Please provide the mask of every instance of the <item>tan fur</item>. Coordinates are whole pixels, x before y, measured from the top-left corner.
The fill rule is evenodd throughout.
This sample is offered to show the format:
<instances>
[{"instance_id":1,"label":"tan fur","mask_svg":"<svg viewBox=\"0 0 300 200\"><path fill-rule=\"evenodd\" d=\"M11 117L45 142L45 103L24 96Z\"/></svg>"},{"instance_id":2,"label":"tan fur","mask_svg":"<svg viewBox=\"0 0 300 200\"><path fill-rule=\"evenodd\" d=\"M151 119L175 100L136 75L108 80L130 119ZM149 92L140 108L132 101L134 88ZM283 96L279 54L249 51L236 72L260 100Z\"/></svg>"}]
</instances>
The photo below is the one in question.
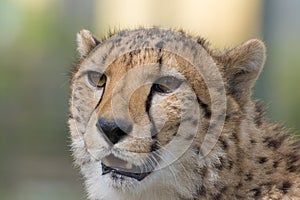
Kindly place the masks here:
<instances>
[{"instance_id":1,"label":"tan fur","mask_svg":"<svg viewBox=\"0 0 300 200\"><path fill-rule=\"evenodd\" d=\"M265 46L260 40L250 40L230 50L222 51L211 50L203 39L189 36L182 32L153 28L121 31L100 42L89 32L85 30L78 34L79 51L81 59L72 80L69 123L72 139L72 147L75 163L79 166L84 177L89 199L94 200L105 199L175 199L207 200L236 199L300 199L300 161L299 142L292 141L283 127L277 124L268 123L263 119L264 107L261 102L251 100L252 88L263 67L265 56ZM127 163L149 167L150 174L140 181L121 175L108 174L102 175L101 163L108 155L113 155ZM119 122L118 126L124 129L123 124L130 125L130 131L114 144L110 143L102 131L95 126L100 118ZM158 78L172 76L183 81L180 86L170 93L153 92L153 85ZM105 74L107 78L105 88L94 88L88 83L87 74L90 70Z\"/></svg>"}]
</instances>

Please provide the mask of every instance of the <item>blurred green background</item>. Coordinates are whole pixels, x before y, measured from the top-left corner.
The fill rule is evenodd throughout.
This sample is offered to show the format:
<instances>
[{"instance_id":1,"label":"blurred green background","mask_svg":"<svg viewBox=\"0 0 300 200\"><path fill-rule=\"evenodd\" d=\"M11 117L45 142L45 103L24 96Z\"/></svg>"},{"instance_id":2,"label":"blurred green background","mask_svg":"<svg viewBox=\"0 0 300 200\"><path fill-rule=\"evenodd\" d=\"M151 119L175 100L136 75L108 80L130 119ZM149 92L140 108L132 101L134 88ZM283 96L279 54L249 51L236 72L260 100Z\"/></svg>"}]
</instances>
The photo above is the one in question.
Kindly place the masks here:
<instances>
[{"instance_id":1,"label":"blurred green background","mask_svg":"<svg viewBox=\"0 0 300 200\"><path fill-rule=\"evenodd\" d=\"M268 56L266 66L255 88L255 97L263 99L269 106L267 117L274 121L282 121L289 127L296 130L300 130L300 94L299 90L300 84L300 1L296 0L255 0L251 1L229 0L220 1L216 0L209 1L199 0L175 0L171 3L167 1L151 0L47 0L0 0L0 7L0 188L0 200L73 200L86 199L78 171L73 168L69 148L69 138L67 124L70 71L76 58L76 50L75 35L80 29L85 28L90 30L100 37L111 28L159 25L163 27L182 27L191 32L203 35L211 41L215 48L230 47L250 38L255 37L265 41L268 49Z\"/></svg>"}]
</instances>

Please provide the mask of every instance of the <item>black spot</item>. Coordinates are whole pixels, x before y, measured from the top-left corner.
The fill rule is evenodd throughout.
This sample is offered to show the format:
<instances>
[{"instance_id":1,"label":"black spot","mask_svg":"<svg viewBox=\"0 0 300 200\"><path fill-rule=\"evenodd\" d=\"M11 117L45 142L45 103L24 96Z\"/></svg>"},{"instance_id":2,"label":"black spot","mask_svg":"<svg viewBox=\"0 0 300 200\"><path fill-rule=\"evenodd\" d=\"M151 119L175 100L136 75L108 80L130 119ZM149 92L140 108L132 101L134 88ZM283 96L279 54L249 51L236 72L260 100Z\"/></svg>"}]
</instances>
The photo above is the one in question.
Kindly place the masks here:
<instances>
[{"instance_id":1,"label":"black spot","mask_svg":"<svg viewBox=\"0 0 300 200\"><path fill-rule=\"evenodd\" d=\"M193 126L197 126L198 124L198 120L193 120L192 123Z\"/></svg>"},{"instance_id":2,"label":"black spot","mask_svg":"<svg viewBox=\"0 0 300 200\"><path fill-rule=\"evenodd\" d=\"M254 197L259 197L261 195L261 191L260 188L255 188L251 190L253 192L254 192L253 198Z\"/></svg>"},{"instance_id":3,"label":"black spot","mask_svg":"<svg viewBox=\"0 0 300 200\"><path fill-rule=\"evenodd\" d=\"M227 113L225 117L225 120L226 122L231 121L231 120L233 116L238 116L233 113Z\"/></svg>"},{"instance_id":4,"label":"black spot","mask_svg":"<svg viewBox=\"0 0 300 200\"><path fill-rule=\"evenodd\" d=\"M108 54L106 54L102 56L102 64L105 64L106 60L107 60Z\"/></svg>"},{"instance_id":5,"label":"black spot","mask_svg":"<svg viewBox=\"0 0 300 200\"><path fill-rule=\"evenodd\" d=\"M298 161L299 157L300 156L298 156L294 153L292 153L287 156L288 162L292 164L292 163L296 163Z\"/></svg>"},{"instance_id":6,"label":"black spot","mask_svg":"<svg viewBox=\"0 0 300 200\"><path fill-rule=\"evenodd\" d=\"M142 35L138 34L137 34L136 38L138 39L142 39L144 37Z\"/></svg>"},{"instance_id":7,"label":"black spot","mask_svg":"<svg viewBox=\"0 0 300 200\"><path fill-rule=\"evenodd\" d=\"M273 167L276 168L278 167L279 163L278 161L274 161L273 163Z\"/></svg>"},{"instance_id":8,"label":"black spot","mask_svg":"<svg viewBox=\"0 0 300 200\"><path fill-rule=\"evenodd\" d=\"M292 154L287 155L287 167L288 165L287 170L290 172L295 172L297 170L297 166L295 166L296 162L299 160L299 156L294 153L290 153Z\"/></svg>"},{"instance_id":9,"label":"black spot","mask_svg":"<svg viewBox=\"0 0 300 200\"><path fill-rule=\"evenodd\" d=\"M250 141L251 144L256 144L257 143L256 140L252 139Z\"/></svg>"},{"instance_id":10,"label":"black spot","mask_svg":"<svg viewBox=\"0 0 300 200\"><path fill-rule=\"evenodd\" d=\"M81 121L81 120L78 115L77 117L76 115L75 120L76 122L80 123Z\"/></svg>"},{"instance_id":11,"label":"black spot","mask_svg":"<svg viewBox=\"0 0 300 200\"><path fill-rule=\"evenodd\" d=\"M242 182L239 182L237 186L235 186L236 189L240 189L243 185Z\"/></svg>"},{"instance_id":12,"label":"black spot","mask_svg":"<svg viewBox=\"0 0 300 200\"><path fill-rule=\"evenodd\" d=\"M253 174L249 173L247 175L246 173L246 177L245 181L252 181L253 179Z\"/></svg>"},{"instance_id":13,"label":"black spot","mask_svg":"<svg viewBox=\"0 0 300 200\"><path fill-rule=\"evenodd\" d=\"M268 140L266 145L267 145L268 148L278 149L281 145L283 141L282 139L284 138L279 138L276 140L277 139L272 139Z\"/></svg>"},{"instance_id":14,"label":"black spot","mask_svg":"<svg viewBox=\"0 0 300 200\"><path fill-rule=\"evenodd\" d=\"M127 57L126 59L127 63L126 61L127 65L130 65L132 62L133 58L135 54L135 52L129 52L128 54L129 56L127 61Z\"/></svg>"},{"instance_id":15,"label":"black spot","mask_svg":"<svg viewBox=\"0 0 300 200\"><path fill-rule=\"evenodd\" d=\"M184 138L188 141L189 141L193 140L195 135L193 134L191 134L186 137ZM174 136L178 133L177 132L172 135Z\"/></svg>"},{"instance_id":16,"label":"black spot","mask_svg":"<svg viewBox=\"0 0 300 200\"><path fill-rule=\"evenodd\" d=\"M185 35L185 31L182 29L180 29L177 31L183 35Z\"/></svg>"},{"instance_id":17,"label":"black spot","mask_svg":"<svg viewBox=\"0 0 300 200\"><path fill-rule=\"evenodd\" d=\"M297 169L298 168L294 165L289 165L287 168L288 171L291 172L295 172Z\"/></svg>"},{"instance_id":18,"label":"black spot","mask_svg":"<svg viewBox=\"0 0 300 200\"><path fill-rule=\"evenodd\" d=\"M264 186L268 189L270 189L274 186L274 182L271 182L269 181L265 183L260 186Z\"/></svg>"},{"instance_id":19,"label":"black spot","mask_svg":"<svg viewBox=\"0 0 300 200\"><path fill-rule=\"evenodd\" d=\"M108 51L107 50L107 54L111 54L112 51L115 47L113 43L112 43Z\"/></svg>"},{"instance_id":20,"label":"black spot","mask_svg":"<svg viewBox=\"0 0 300 200\"><path fill-rule=\"evenodd\" d=\"M165 44L163 41L158 42L155 46L156 48L161 49L162 49Z\"/></svg>"},{"instance_id":21,"label":"black spot","mask_svg":"<svg viewBox=\"0 0 300 200\"><path fill-rule=\"evenodd\" d=\"M220 141L221 141L222 148L223 150L227 150L228 149L228 145L226 141L226 140L221 139Z\"/></svg>"},{"instance_id":22,"label":"black spot","mask_svg":"<svg viewBox=\"0 0 300 200\"><path fill-rule=\"evenodd\" d=\"M259 100L255 100L257 101L254 101L255 105L255 110L256 114L254 118L254 120L255 124L259 127L263 124L263 117L265 113L265 106L263 102Z\"/></svg>"},{"instance_id":23,"label":"black spot","mask_svg":"<svg viewBox=\"0 0 300 200\"><path fill-rule=\"evenodd\" d=\"M278 188L285 194L286 194L292 185L289 181L284 181L286 182L283 182L281 186Z\"/></svg>"},{"instance_id":24,"label":"black spot","mask_svg":"<svg viewBox=\"0 0 300 200\"><path fill-rule=\"evenodd\" d=\"M203 178L207 176L208 169L205 167L203 167L200 171L201 178L202 176Z\"/></svg>"},{"instance_id":25,"label":"black spot","mask_svg":"<svg viewBox=\"0 0 300 200\"><path fill-rule=\"evenodd\" d=\"M220 200L222 196L222 195L223 194L219 193L215 195L215 197L214 195L212 199L215 200Z\"/></svg>"},{"instance_id":26,"label":"black spot","mask_svg":"<svg viewBox=\"0 0 300 200\"><path fill-rule=\"evenodd\" d=\"M211 129L215 129L218 124L216 121L210 121L210 127Z\"/></svg>"},{"instance_id":27,"label":"black spot","mask_svg":"<svg viewBox=\"0 0 300 200\"><path fill-rule=\"evenodd\" d=\"M197 43L201 45L201 46L205 46L206 42L206 40L200 37L197 38Z\"/></svg>"},{"instance_id":28,"label":"black spot","mask_svg":"<svg viewBox=\"0 0 300 200\"><path fill-rule=\"evenodd\" d=\"M120 38L119 38L115 40L115 46L119 46L122 39Z\"/></svg>"},{"instance_id":29,"label":"black spot","mask_svg":"<svg viewBox=\"0 0 300 200\"><path fill-rule=\"evenodd\" d=\"M219 162L214 164L214 167L219 170L222 170L224 165L224 161L223 157L219 157Z\"/></svg>"},{"instance_id":30,"label":"black spot","mask_svg":"<svg viewBox=\"0 0 300 200\"><path fill-rule=\"evenodd\" d=\"M206 193L206 189L203 185L199 185L201 186L198 186L196 192L197 196L204 196Z\"/></svg>"},{"instance_id":31,"label":"black spot","mask_svg":"<svg viewBox=\"0 0 300 200\"><path fill-rule=\"evenodd\" d=\"M149 46L150 42L148 41L144 41L142 45L143 48L147 48Z\"/></svg>"},{"instance_id":32,"label":"black spot","mask_svg":"<svg viewBox=\"0 0 300 200\"><path fill-rule=\"evenodd\" d=\"M233 168L233 161L232 160L228 160L228 167L227 167L229 170Z\"/></svg>"},{"instance_id":33,"label":"black spot","mask_svg":"<svg viewBox=\"0 0 300 200\"><path fill-rule=\"evenodd\" d=\"M231 134L231 138L237 142L239 142L240 141L238 135L239 134L235 131L234 130Z\"/></svg>"},{"instance_id":34,"label":"black spot","mask_svg":"<svg viewBox=\"0 0 300 200\"><path fill-rule=\"evenodd\" d=\"M262 164L268 161L268 158L264 157L259 157L258 160L259 163Z\"/></svg>"},{"instance_id":35,"label":"black spot","mask_svg":"<svg viewBox=\"0 0 300 200\"><path fill-rule=\"evenodd\" d=\"M221 171L223 169L223 165L220 163L215 163L214 166L215 168Z\"/></svg>"},{"instance_id":36,"label":"black spot","mask_svg":"<svg viewBox=\"0 0 300 200\"><path fill-rule=\"evenodd\" d=\"M182 119L181 118L181 123L189 122L194 119L190 116ZM182 109L182 112L184 112L186 111Z\"/></svg>"},{"instance_id":37,"label":"black spot","mask_svg":"<svg viewBox=\"0 0 300 200\"><path fill-rule=\"evenodd\" d=\"M223 185L222 183L218 182L214 184L214 186L217 190L217 192L218 190L220 194L223 194L227 191L228 187Z\"/></svg>"},{"instance_id":38,"label":"black spot","mask_svg":"<svg viewBox=\"0 0 300 200\"><path fill-rule=\"evenodd\" d=\"M204 117L208 119L209 118L211 117L211 112L208 107L208 105L203 102L198 96L197 99L197 100L199 104L204 110L205 114L204 113Z\"/></svg>"},{"instance_id":39,"label":"black spot","mask_svg":"<svg viewBox=\"0 0 300 200\"><path fill-rule=\"evenodd\" d=\"M74 95L73 100L75 101L79 100L79 99L77 95Z\"/></svg>"}]
</instances>

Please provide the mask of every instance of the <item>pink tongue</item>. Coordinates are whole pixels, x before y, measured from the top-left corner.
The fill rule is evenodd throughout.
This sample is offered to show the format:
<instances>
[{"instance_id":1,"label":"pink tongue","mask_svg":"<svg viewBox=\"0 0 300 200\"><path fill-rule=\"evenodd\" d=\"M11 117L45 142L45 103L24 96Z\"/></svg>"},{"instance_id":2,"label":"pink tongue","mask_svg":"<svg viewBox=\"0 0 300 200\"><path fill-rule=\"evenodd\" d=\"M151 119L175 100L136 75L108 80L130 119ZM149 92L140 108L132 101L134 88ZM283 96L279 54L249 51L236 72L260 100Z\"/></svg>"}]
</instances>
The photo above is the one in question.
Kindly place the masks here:
<instances>
[{"instance_id":1,"label":"pink tongue","mask_svg":"<svg viewBox=\"0 0 300 200\"><path fill-rule=\"evenodd\" d=\"M126 170L127 166L127 162L118 158L111 154L107 156L101 161L104 163L104 164L110 167L115 168L125 168Z\"/></svg>"}]
</instances>

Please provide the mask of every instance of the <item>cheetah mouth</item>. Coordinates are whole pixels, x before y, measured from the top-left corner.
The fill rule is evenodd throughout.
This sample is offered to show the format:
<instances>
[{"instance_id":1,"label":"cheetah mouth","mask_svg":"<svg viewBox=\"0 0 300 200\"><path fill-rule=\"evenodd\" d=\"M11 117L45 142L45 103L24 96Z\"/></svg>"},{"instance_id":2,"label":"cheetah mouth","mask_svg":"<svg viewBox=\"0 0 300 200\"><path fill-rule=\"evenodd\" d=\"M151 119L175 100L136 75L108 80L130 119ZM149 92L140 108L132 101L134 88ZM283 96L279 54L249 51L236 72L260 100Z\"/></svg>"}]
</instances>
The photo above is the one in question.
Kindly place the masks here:
<instances>
[{"instance_id":1,"label":"cheetah mouth","mask_svg":"<svg viewBox=\"0 0 300 200\"><path fill-rule=\"evenodd\" d=\"M111 173L112 175L116 175L117 174L123 176L124 176L135 179L139 181L141 181L151 173L153 171L142 172L141 169L143 169L143 166L139 166L133 165L133 164L116 157L114 155L110 154L101 160L102 171L102 175L108 174Z\"/></svg>"}]
</instances>

